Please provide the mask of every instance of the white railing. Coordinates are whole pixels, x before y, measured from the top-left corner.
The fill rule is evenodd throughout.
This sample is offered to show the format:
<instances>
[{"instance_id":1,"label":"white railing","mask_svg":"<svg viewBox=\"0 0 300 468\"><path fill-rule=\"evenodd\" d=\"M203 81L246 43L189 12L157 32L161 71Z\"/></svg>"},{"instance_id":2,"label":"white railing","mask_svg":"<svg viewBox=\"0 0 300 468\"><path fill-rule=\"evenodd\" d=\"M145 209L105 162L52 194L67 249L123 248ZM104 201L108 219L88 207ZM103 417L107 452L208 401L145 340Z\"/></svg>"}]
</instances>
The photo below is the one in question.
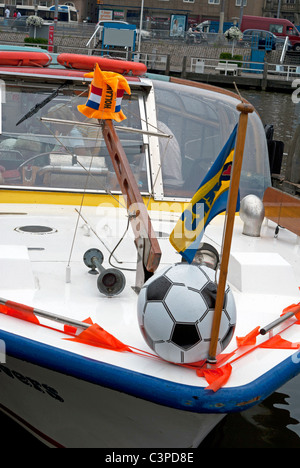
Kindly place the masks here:
<instances>
[{"instance_id":1,"label":"white railing","mask_svg":"<svg viewBox=\"0 0 300 468\"><path fill-rule=\"evenodd\" d=\"M212 59L201 58L191 57L190 67L189 71L192 73L217 73L227 75L241 76L244 74L259 75L263 75L264 69L265 64L260 62L228 60Z\"/></svg>"},{"instance_id":2,"label":"white railing","mask_svg":"<svg viewBox=\"0 0 300 468\"><path fill-rule=\"evenodd\" d=\"M266 78L270 78L270 75L275 78L282 79L289 81L300 75L300 66L294 65L286 65L245 61L236 61L201 58L192 57L189 72L198 74L209 73L214 73L219 72L225 75L246 76L248 77L258 75L256 76L262 75Z\"/></svg>"},{"instance_id":3,"label":"white railing","mask_svg":"<svg viewBox=\"0 0 300 468\"><path fill-rule=\"evenodd\" d=\"M99 37L98 39L100 39L101 32L103 28L103 25L98 25L95 29L95 30L89 40L86 45L87 48L91 48L94 49L96 47L97 41L97 33L99 33ZM93 40L93 45L92 43Z\"/></svg>"},{"instance_id":4,"label":"white railing","mask_svg":"<svg viewBox=\"0 0 300 468\"><path fill-rule=\"evenodd\" d=\"M136 52L138 53L134 53L133 61L138 61L144 63L147 67L148 68L157 68L166 67L168 56L167 54L159 54L155 52L153 53L147 53L139 52L141 53Z\"/></svg>"},{"instance_id":5,"label":"white railing","mask_svg":"<svg viewBox=\"0 0 300 468\"><path fill-rule=\"evenodd\" d=\"M295 77L300 76L300 66L294 65L284 65L272 64L268 64L268 74L271 74L273 77L278 78L286 78L286 82L294 79Z\"/></svg>"},{"instance_id":6,"label":"white railing","mask_svg":"<svg viewBox=\"0 0 300 468\"><path fill-rule=\"evenodd\" d=\"M134 54L134 60L142 62L146 64L148 70L169 72L175 71L183 73L181 74L192 73L193 75L212 74L222 74L226 76L235 76L248 78L271 79L271 78L290 81L300 75L300 66L273 64L258 62L215 59L211 59L200 57L192 57L181 63L174 65L170 56L165 54L161 54L157 53L144 53Z\"/></svg>"}]
</instances>

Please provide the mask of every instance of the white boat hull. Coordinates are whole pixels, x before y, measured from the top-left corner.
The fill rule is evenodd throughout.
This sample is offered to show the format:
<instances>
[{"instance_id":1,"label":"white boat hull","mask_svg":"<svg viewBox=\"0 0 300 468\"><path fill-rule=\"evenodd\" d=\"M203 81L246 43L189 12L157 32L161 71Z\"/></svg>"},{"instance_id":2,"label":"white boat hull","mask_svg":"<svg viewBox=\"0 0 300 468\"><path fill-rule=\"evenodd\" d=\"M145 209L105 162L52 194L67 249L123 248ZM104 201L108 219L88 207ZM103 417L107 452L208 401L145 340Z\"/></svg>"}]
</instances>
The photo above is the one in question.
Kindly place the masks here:
<instances>
[{"instance_id":1,"label":"white boat hull","mask_svg":"<svg viewBox=\"0 0 300 468\"><path fill-rule=\"evenodd\" d=\"M82 380L14 358L8 357L7 363L0 365L1 409L50 447L83 448L195 448L222 419L225 414L198 414L166 407Z\"/></svg>"}]
</instances>

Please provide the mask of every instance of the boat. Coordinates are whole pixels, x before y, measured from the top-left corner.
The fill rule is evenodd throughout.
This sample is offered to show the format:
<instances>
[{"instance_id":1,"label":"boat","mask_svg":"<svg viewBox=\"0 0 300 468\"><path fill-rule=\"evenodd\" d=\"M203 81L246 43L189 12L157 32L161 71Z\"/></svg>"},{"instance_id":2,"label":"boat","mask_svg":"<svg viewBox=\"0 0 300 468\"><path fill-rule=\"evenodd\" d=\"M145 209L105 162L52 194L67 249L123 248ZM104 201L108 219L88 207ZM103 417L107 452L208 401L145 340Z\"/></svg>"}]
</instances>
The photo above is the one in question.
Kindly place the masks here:
<instances>
[{"instance_id":1,"label":"boat","mask_svg":"<svg viewBox=\"0 0 300 468\"><path fill-rule=\"evenodd\" d=\"M35 66L44 67L49 65L52 61L52 57L45 51L41 52L35 51L27 51L5 50L1 49L0 52L0 65L23 66Z\"/></svg>"},{"instance_id":2,"label":"boat","mask_svg":"<svg viewBox=\"0 0 300 468\"><path fill-rule=\"evenodd\" d=\"M244 411L258 404L299 373L299 200L272 187L266 136L260 117L238 94L199 83L151 75L125 77L131 91L123 96L122 109L126 118L120 122L87 117L77 109L88 104L93 76L85 70L1 65L0 70L2 101L2 128L0 144L1 222L0 250L0 409L49 447L59 448L192 449L197 447L217 424L229 413ZM229 217L220 212L206 226L202 242L192 263L186 262L170 242L171 235L202 182L226 146L229 137L247 116L247 123L239 187L240 211L234 214L226 286L226 325L226 339L213 343L213 336L200 337L201 324L209 317L211 328L217 320L215 291L212 287L223 264L224 239ZM212 302L201 319L176 319L176 314L190 314L190 303L201 298L197 275L205 276ZM196 333L197 345L202 341L207 357L196 359L192 353ZM157 337L148 333L144 318L148 307L154 311L148 321L153 323ZM172 320L172 336L159 336L162 329ZM193 285L185 286L186 273Z\"/></svg>"},{"instance_id":3,"label":"boat","mask_svg":"<svg viewBox=\"0 0 300 468\"><path fill-rule=\"evenodd\" d=\"M98 63L102 71L110 71L122 74L124 73L129 74L136 76L144 75L147 69L144 63L138 62L125 60L118 58L111 58L86 55L75 54L71 53L63 53L58 55L57 59L59 64L63 65L67 68L85 70L94 70L95 64Z\"/></svg>"}]
</instances>

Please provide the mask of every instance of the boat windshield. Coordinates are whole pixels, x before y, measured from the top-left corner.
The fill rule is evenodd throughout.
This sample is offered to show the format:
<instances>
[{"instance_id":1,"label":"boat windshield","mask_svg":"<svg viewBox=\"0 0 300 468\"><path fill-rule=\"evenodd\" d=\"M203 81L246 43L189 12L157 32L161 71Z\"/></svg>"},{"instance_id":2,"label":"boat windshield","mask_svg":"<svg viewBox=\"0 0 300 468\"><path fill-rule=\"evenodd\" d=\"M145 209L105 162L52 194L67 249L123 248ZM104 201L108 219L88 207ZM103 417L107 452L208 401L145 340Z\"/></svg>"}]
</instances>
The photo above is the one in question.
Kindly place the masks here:
<instances>
[{"instance_id":1,"label":"boat windshield","mask_svg":"<svg viewBox=\"0 0 300 468\"><path fill-rule=\"evenodd\" d=\"M169 141L161 139L159 143L162 166L162 178L165 196L174 197L192 197L225 144L238 121L240 113L236 109L239 102L234 96L190 86L160 81L154 81L158 129L173 136ZM267 144L263 125L258 115L254 113L249 118L240 189L242 197L251 193L262 198L265 190L271 184Z\"/></svg>"},{"instance_id":2,"label":"boat windshield","mask_svg":"<svg viewBox=\"0 0 300 468\"><path fill-rule=\"evenodd\" d=\"M239 113L236 108L238 100L232 96L194 87L154 80L154 102L152 93L146 92L143 87L132 88L132 96L124 95L122 109L127 118L120 124L114 124L142 194L152 194L157 198L173 198L188 199L192 197L226 142L239 118ZM19 81L6 84L6 100L2 105L2 133L0 137L0 186L24 187L34 190L109 192L121 192L102 133L102 128L97 120L88 119L78 111L77 106L87 102L87 89L77 86L61 89L58 95L32 115L17 125L20 120L37 105L43 102L59 85L23 84ZM263 126L257 114L251 114L249 121L241 185L241 197L251 192L261 197L270 183L270 175L267 146ZM157 132L173 136L169 138L157 137ZM125 127L138 130L138 132L126 131ZM150 136L145 131L156 133Z\"/></svg>"},{"instance_id":3,"label":"boat windshield","mask_svg":"<svg viewBox=\"0 0 300 468\"><path fill-rule=\"evenodd\" d=\"M33 115L17 125L18 121L37 105L45 100L53 91L53 86L51 89L26 86L6 85L6 101L2 105L2 134L0 138L0 175L1 185L39 189L105 192L115 191L119 193L120 189L102 134L102 129L97 120L87 118L77 110L77 106L86 103L87 97L86 89L79 91L64 90ZM122 109L127 119L119 125L118 134L141 190L149 193L147 174L145 161L148 157L148 148L143 134L122 131L122 127L130 127L140 130L146 119L141 119L144 103L143 97L137 93L130 96L123 97ZM86 126L66 122L83 122ZM45 121L40 118L53 119Z\"/></svg>"}]
</instances>

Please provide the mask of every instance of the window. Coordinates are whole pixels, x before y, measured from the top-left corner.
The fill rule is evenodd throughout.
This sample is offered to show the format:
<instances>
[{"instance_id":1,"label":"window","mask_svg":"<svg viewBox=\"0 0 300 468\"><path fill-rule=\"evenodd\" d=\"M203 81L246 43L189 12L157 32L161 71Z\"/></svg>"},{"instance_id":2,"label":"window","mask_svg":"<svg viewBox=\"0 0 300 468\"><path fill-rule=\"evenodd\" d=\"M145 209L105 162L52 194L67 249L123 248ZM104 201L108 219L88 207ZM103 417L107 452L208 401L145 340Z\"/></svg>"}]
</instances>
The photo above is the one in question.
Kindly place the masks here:
<instances>
[{"instance_id":1,"label":"window","mask_svg":"<svg viewBox=\"0 0 300 468\"><path fill-rule=\"evenodd\" d=\"M190 198L194 195L203 179L219 154L239 117L236 108L236 100L227 96L214 94L197 88L170 83L154 80L154 84L157 115L157 127L159 131L174 136L169 142L165 139L159 138L159 148L162 162L161 169L165 196L171 197L178 196ZM249 119L241 183L241 198L253 190L252 185L254 180L267 180L269 171L267 155L267 147L263 127L259 121L259 116L253 114ZM255 151L266 156L265 161L260 168L256 167L256 163L253 158L247 158L247 154L253 153L253 145L258 145ZM254 138L257 130L254 120L259 124L262 138ZM265 182L262 182L262 194L265 189ZM261 179L257 179L257 172L261 173Z\"/></svg>"},{"instance_id":2,"label":"window","mask_svg":"<svg viewBox=\"0 0 300 468\"><path fill-rule=\"evenodd\" d=\"M242 0L236 0L236 6L238 7L245 6L243 7L247 6L247 0L243 0L243 4L242 5Z\"/></svg>"},{"instance_id":3,"label":"window","mask_svg":"<svg viewBox=\"0 0 300 468\"><path fill-rule=\"evenodd\" d=\"M283 25L277 24L271 24L269 28L270 32L272 32L274 34L282 34L283 32Z\"/></svg>"},{"instance_id":4,"label":"window","mask_svg":"<svg viewBox=\"0 0 300 468\"><path fill-rule=\"evenodd\" d=\"M220 4L220 0L208 0L208 4L214 4L219 5Z\"/></svg>"},{"instance_id":5,"label":"window","mask_svg":"<svg viewBox=\"0 0 300 468\"><path fill-rule=\"evenodd\" d=\"M49 188L63 190L81 190L85 188L90 191L120 190L107 149L104 143L101 128L66 125L60 119L85 121L84 117L77 111L77 105L86 103L86 97L81 96L76 98L60 94L40 110L36 116L25 120L17 127L16 122L38 103L42 102L52 92L52 88L39 90L25 85L12 87L8 85L6 89L6 101L3 105L3 132L0 136L0 162L1 174L0 181L1 185L19 186L28 185L35 189ZM139 133L130 133L118 130L119 136L139 185L142 192L149 193L147 167L148 151L145 136ZM122 102L122 108L127 119L120 123L120 127L128 126L141 129L141 112L143 112L143 98L141 94L136 93L129 97L125 95ZM43 122L38 118L43 116L58 119L58 122ZM87 173L91 174L87 181Z\"/></svg>"}]
</instances>

